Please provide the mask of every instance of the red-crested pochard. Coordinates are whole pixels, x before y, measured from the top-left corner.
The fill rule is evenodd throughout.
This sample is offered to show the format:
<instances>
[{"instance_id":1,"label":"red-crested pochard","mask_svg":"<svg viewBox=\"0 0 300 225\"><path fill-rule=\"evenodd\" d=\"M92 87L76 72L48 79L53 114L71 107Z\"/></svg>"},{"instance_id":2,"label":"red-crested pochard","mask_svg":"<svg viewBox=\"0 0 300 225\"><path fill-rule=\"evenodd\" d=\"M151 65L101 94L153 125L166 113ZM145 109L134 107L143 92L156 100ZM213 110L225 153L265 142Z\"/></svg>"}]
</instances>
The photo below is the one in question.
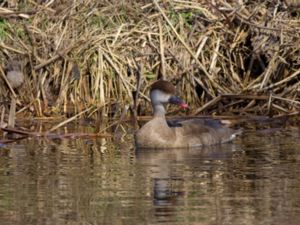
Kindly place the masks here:
<instances>
[{"instance_id":1,"label":"red-crested pochard","mask_svg":"<svg viewBox=\"0 0 300 225\"><path fill-rule=\"evenodd\" d=\"M241 131L234 130L223 125L220 121L209 119L190 119L173 123L173 124L167 122L165 116L165 105L169 103L177 105L183 108L188 108L187 104L183 102L180 98L175 95L176 89L169 81L160 80L153 83L150 90L150 96L154 114L153 118L137 131L135 135L136 144L137 148L185 148L196 147L219 144L231 141L236 137L236 135L241 133Z\"/></svg>"}]
</instances>

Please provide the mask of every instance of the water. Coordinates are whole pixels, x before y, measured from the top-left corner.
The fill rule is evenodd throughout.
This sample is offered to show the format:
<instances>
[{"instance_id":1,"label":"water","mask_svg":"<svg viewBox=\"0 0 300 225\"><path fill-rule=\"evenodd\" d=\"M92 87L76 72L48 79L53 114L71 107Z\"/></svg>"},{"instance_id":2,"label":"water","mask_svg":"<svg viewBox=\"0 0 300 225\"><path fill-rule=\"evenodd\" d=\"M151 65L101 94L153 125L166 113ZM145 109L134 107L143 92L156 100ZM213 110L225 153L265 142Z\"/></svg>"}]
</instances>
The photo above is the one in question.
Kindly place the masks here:
<instances>
[{"instance_id":1,"label":"water","mask_svg":"<svg viewBox=\"0 0 300 225\"><path fill-rule=\"evenodd\" d=\"M274 133L247 132L231 144L201 149L193 149L135 151L131 139L117 144L108 140L100 139L55 140L39 139L25 140L0 148L0 225L31 224L45 224L49 225L70 224L176 224L180 225L189 224L219 225L281 224L300 225L300 132L296 129Z\"/></svg>"}]
</instances>

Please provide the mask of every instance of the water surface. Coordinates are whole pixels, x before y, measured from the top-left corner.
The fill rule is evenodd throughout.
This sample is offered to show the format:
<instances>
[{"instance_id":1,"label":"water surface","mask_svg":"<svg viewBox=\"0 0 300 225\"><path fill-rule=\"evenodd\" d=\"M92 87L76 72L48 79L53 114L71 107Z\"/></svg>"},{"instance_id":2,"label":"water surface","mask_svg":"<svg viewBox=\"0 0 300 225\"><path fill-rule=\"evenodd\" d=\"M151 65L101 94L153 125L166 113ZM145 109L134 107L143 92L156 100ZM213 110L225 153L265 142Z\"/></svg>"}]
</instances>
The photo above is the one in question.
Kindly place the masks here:
<instances>
[{"instance_id":1,"label":"water surface","mask_svg":"<svg viewBox=\"0 0 300 225\"><path fill-rule=\"evenodd\" d=\"M0 225L31 224L134 224L205 224L209 225L226 224L230 225L253 224L283 224L296 225L300 224L300 132L296 129L274 133L254 132L246 132L233 143L199 149L154 150L136 151L130 138L117 144L111 140L99 139L56 140L38 139L25 140L0 148Z\"/></svg>"}]
</instances>

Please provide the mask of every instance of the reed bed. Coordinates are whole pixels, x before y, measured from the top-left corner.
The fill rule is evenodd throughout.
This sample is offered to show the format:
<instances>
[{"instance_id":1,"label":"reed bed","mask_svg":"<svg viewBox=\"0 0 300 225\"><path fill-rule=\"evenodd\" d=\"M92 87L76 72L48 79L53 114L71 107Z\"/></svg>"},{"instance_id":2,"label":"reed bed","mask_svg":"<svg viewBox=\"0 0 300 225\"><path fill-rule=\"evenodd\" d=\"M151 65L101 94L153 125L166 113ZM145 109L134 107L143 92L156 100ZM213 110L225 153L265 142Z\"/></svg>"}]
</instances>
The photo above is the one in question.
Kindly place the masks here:
<instances>
[{"instance_id":1,"label":"reed bed","mask_svg":"<svg viewBox=\"0 0 300 225\"><path fill-rule=\"evenodd\" d=\"M16 102L17 118L46 117L63 115L74 119L78 116L93 117L113 117L117 118L129 108L138 110L138 115L147 115L150 111L148 92L150 84L157 79L166 79L176 84L180 94L191 106L187 114L192 115L208 114L217 115L265 115L272 116L298 113L300 106L300 16L299 1L248 1L244 0L236 1L175 0L169 1L146 0L136 1L131 0L73 1L51 1L33 0L13 1L0 2L0 113L3 121L9 113L12 99ZM21 85L13 85L8 76L9 71L20 71L24 75ZM134 104L138 85L139 102ZM12 66L16 61L19 66Z\"/></svg>"}]
</instances>

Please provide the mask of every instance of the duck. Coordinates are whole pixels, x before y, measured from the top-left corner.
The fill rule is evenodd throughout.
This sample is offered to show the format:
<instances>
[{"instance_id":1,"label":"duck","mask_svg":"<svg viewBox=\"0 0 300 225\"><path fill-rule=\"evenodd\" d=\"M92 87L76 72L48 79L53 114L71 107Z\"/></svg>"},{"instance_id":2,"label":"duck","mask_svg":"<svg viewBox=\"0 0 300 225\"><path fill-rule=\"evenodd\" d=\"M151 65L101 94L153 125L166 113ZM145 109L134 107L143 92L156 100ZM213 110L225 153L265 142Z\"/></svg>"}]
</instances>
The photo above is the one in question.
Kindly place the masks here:
<instances>
[{"instance_id":1,"label":"duck","mask_svg":"<svg viewBox=\"0 0 300 225\"><path fill-rule=\"evenodd\" d=\"M166 105L171 104L179 106L182 109L187 109L188 105L179 97L176 94L176 88L171 82L164 80L157 80L150 87L150 97L153 110L153 118L142 126L135 134L135 143L137 148L149 148L153 149L162 148L189 148L215 145L229 142L235 139L237 135L241 133L241 130L236 130L228 127L227 124L223 124L222 121L211 119L203 119L197 118L178 121L167 121L165 116L166 112Z\"/></svg>"}]
</instances>

